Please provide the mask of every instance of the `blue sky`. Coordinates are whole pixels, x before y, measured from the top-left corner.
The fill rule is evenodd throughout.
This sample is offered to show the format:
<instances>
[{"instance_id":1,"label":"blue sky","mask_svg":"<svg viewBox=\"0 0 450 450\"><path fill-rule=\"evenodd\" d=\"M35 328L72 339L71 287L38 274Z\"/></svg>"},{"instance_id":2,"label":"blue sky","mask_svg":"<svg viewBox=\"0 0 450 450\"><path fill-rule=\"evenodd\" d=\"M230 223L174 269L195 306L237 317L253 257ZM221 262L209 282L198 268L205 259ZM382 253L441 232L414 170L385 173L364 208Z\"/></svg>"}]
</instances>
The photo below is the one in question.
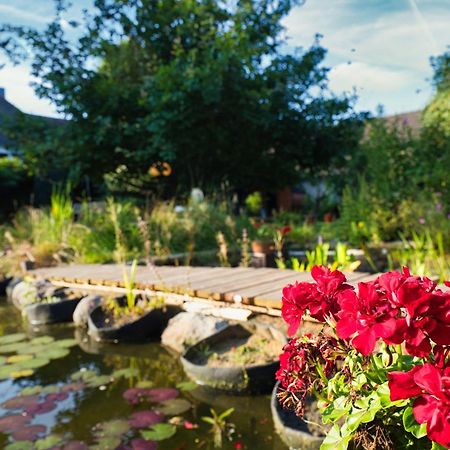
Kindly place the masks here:
<instances>
[{"instance_id":1,"label":"blue sky","mask_svg":"<svg viewBox=\"0 0 450 450\"><path fill-rule=\"evenodd\" d=\"M308 46L312 43L315 33L323 34L322 44L329 50L325 63L332 68L329 74L331 88L337 93L355 89L359 97L356 109L375 111L378 104L384 105L385 112L390 114L421 109L427 104L432 94L429 79L432 73L429 63L429 57L444 52L450 43L450 0L306 0L304 5L294 8L284 22L289 47ZM0 73L0 86L5 87L7 99L25 112L56 116L54 108L46 102L37 98L29 86L31 80L28 67L24 65L14 67L7 65ZM0 22L4 22L42 27L52 15L52 0L0 0ZM91 5L90 0L76 0L77 9Z\"/></svg>"}]
</instances>

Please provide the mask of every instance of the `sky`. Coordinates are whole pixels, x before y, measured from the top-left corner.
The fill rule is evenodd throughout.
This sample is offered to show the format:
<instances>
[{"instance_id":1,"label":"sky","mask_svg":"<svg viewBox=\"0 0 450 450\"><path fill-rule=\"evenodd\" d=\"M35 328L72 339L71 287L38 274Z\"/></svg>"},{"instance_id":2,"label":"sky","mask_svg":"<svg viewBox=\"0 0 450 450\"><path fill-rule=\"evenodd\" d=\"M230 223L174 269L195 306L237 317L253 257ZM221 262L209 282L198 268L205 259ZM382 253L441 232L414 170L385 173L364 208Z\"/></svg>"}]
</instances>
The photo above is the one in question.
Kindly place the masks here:
<instances>
[{"instance_id":1,"label":"sky","mask_svg":"<svg viewBox=\"0 0 450 450\"><path fill-rule=\"evenodd\" d=\"M422 109L432 97L430 56L443 53L450 44L450 0L306 0L303 5L295 7L283 22L286 29L287 43L286 49L291 50L296 47L310 47L317 32L322 35L321 44L328 49L325 65L331 68L329 75L331 89L337 94L355 90L358 96L355 109L374 112L381 103L386 115ZM28 66L24 64L15 67L8 64L0 72L0 87L6 88L6 98L24 112L57 117L58 115L52 105L45 101L37 98L29 85L31 80ZM0 0L0 24L5 22L42 28L52 16L52 0ZM75 0L78 9L91 5L91 0ZM73 19L73 14L66 19Z\"/></svg>"}]
</instances>

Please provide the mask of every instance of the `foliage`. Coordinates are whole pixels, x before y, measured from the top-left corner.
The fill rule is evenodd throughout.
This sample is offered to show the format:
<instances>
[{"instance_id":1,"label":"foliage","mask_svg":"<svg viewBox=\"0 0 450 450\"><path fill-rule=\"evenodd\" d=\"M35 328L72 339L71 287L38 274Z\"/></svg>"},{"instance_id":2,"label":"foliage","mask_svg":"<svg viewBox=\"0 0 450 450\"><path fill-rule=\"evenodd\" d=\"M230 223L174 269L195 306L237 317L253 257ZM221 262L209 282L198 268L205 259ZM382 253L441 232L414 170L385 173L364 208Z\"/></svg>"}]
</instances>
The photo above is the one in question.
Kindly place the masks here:
<instances>
[{"instance_id":1,"label":"foliage","mask_svg":"<svg viewBox=\"0 0 450 450\"><path fill-rule=\"evenodd\" d=\"M450 258L445 252L442 232L438 232L433 238L428 230L422 233L413 232L411 241L402 236L402 248L392 250L388 255L391 268L400 268L405 266L410 267L413 272L421 276L432 276L437 278L441 283L445 280L450 278Z\"/></svg>"},{"instance_id":2,"label":"foliage","mask_svg":"<svg viewBox=\"0 0 450 450\"><path fill-rule=\"evenodd\" d=\"M222 448L223 433L227 432L232 431L232 425L227 422L227 418L234 412L234 408L230 408L226 410L219 414L212 407L210 410L212 416L206 416L202 417L203 421L211 425L211 431L213 435L214 444L215 448Z\"/></svg>"},{"instance_id":3,"label":"foliage","mask_svg":"<svg viewBox=\"0 0 450 450\"><path fill-rule=\"evenodd\" d=\"M248 211L253 215L257 215L259 214L263 204L262 201L262 196L260 192L256 191L248 195L245 200L245 204L247 208Z\"/></svg>"},{"instance_id":4,"label":"foliage","mask_svg":"<svg viewBox=\"0 0 450 450\"><path fill-rule=\"evenodd\" d=\"M336 243L334 251L330 252L330 244L325 242L319 242L313 250L305 252L306 261L302 262L297 258L291 258L292 269L300 272L311 271L313 267L319 265L328 267L333 270L339 269L348 272L354 272L359 266L361 261L356 261L355 258L349 255L347 245L341 242ZM331 252L333 256L333 261L329 264L329 258Z\"/></svg>"},{"instance_id":5,"label":"foliage","mask_svg":"<svg viewBox=\"0 0 450 450\"><path fill-rule=\"evenodd\" d=\"M376 446L387 450L450 447L449 399L448 377L450 366L449 354L450 342L449 328L450 292L442 292L430 279L412 276L406 267L402 273L391 272L380 275L375 281L358 284L358 293L349 285L341 272L317 266L311 272L315 283L296 283L283 288L282 316L289 326L288 334L294 335L306 313L323 324L323 331L317 337L308 334L290 340L280 358L280 368L276 375L282 386L277 395L284 406L294 409L301 418L304 414L307 397L312 394L318 398L323 422L332 426L321 446L322 450L335 449L346 450L352 440L356 448L372 448Z\"/></svg>"},{"instance_id":6,"label":"foliage","mask_svg":"<svg viewBox=\"0 0 450 450\"><path fill-rule=\"evenodd\" d=\"M118 180L141 194L187 192L194 186L205 190L238 188L247 193L262 189L274 191L296 181L301 172L313 168L344 167L346 156L356 149L362 116L353 112L354 97L345 95L336 98L328 89L327 68L322 65L326 52L316 39L310 47L285 54L282 20L299 0L237 2L232 6L213 0L198 3L187 0L171 2L95 0L80 23L64 20L68 29L63 26L62 15L67 16L65 2L56 1L56 18L43 31L3 24L5 49L15 62L30 54L35 91L39 97L50 100L60 112L71 119L65 126L46 129L44 139L27 134L27 127L18 123L14 131L19 143L28 139L27 161L37 163L50 151L57 152L60 164L68 169L76 180L86 173L100 181L107 174L112 185ZM172 175L157 180L149 178L149 165L171 163ZM76 26L77 40L69 37Z\"/></svg>"}]
</instances>

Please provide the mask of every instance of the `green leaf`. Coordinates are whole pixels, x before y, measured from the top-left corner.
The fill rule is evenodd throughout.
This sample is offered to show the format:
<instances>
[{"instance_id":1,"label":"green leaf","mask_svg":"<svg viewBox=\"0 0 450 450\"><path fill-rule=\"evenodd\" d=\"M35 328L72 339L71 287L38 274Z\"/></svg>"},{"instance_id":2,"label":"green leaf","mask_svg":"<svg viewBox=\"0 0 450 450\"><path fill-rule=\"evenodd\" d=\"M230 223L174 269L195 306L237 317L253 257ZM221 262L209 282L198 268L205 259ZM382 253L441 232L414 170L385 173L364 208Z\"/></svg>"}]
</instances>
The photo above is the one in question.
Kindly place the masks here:
<instances>
[{"instance_id":1,"label":"green leaf","mask_svg":"<svg viewBox=\"0 0 450 450\"><path fill-rule=\"evenodd\" d=\"M189 410L192 406L190 402L184 399L180 398L176 398L174 399L168 400L162 403L155 408L156 410L161 412L165 415L170 416L179 415L184 413Z\"/></svg>"},{"instance_id":2,"label":"green leaf","mask_svg":"<svg viewBox=\"0 0 450 450\"><path fill-rule=\"evenodd\" d=\"M139 370L135 368L129 367L131 368L126 368L115 370L111 375L111 377L116 379L119 378L131 378L135 376L139 375Z\"/></svg>"},{"instance_id":3,"label":"green leaf","mask_svg":"<svg viewBox=\"0 0 450 450\"><path fill-rule=\"evenodd\" d=\"M23 333L14 333L16 334L12 334L1 336L0 339L0 345L15 343L22 341L26 339L26 335Z\"/></svg>"},{"instance_id":4,"label":"green leaf","mask_svg":"<svg viewBox=\"0 0 450 450\"><path fill-rule=\"evenodd\" d=\"M49 344L54 342L54 338L50 336L41 336L33 339L29 342L33 345L38 345Z\"/></svg>"},{"instance_id":5,"label":"green leaf","mask_svg":"<svg viewBox=\"0 0 450 450\"><path fill-rule=\"evenodd\" d=\"M343 436L341 434L340 428L335 424L329 431L320 447L320 450L347 450L349 442L351 438L351 434Z\"/></svg>"},{"instance_id":6,"label":"green leaf","mask_svg":"<svg viewBox=\"0 0 450 450\"><path fill-rule=\"evenodd\" d=\"M230 408L226 410L219 415L219 419L223 420L224 419L230 415L234 412L234 408Z\"/></svg>"},{"instance_id":7,"label":"green leaf","mask_svg":"<svg viewBox=\"0 0 450 450\"><path fill-rule=\"evenodd\" d=\"M141 435L142 435L144 439L149 440L159 441L167 439L173 436L176 432L176 427L173 425L165 423L160 423L152 426L149 430L145 430L141 431Z\"/></svg>"},{"instance_id":8,"label":"green leaf","mask_svg":"<svg viewBox=\"0 0 450 450\"><path fill-rule=\"evenodd\" d=\"M447 450L446 447L445 447L441 445L436 442L432 442L432 445L431 450Z\"/></svg>"},{"instance_id":9,"label":"green leaf","mask_svg":"<svg viewBox=\"0 0 450 450\"><path fill-rule=\"evenodd\" d=\"M57 435L50 435L46 437L35 442L35 449L38 450L48 450L56 446L61 443L62 439L62 437Z\"/></svg>"},{"instance_id":10,"label":"green leaf","mask_svg":"<svg viewBox=\"0 0 450 450\"><path fill-rule=\"evenodd\" d=\"M405 430L409 432L419 439L427 435L426 428L426 423L420 424L416 421L414 416L412 407L407 407L404 411L402 421L403 419L403 425Z\"/></svg>"},{"instance_id":11,"label":"green leaf","mask_svg":"<svg viewBox=\"0 0 450 450\"><path fill-rule=\"evenodd\" d=\"M5 450L33 450L34 446L32 441L17 441L15 442L7 445L4 449Z\"/></svg>"},{"instance_id":12,"label":"green leaf","mask_svg":"<svg viewBox=\"0 0 450 450\"><path fill-rule=\"evenodd\" d=\"M196 389L198 387L197 383L196 383L192 381L182 381L184 382L180 382L175 386L182 391L188 391Z\"/></svg>"}]
</instances>

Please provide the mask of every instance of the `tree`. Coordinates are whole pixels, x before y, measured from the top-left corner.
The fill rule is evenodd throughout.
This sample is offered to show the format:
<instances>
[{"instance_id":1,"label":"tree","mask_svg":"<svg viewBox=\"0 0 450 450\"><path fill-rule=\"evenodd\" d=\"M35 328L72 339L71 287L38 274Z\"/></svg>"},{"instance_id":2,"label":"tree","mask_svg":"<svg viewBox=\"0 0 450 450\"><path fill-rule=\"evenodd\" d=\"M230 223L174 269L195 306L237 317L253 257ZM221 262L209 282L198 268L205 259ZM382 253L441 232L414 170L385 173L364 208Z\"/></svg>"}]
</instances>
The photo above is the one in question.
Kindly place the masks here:
<instances>
[{"instance_id":1,"label":"tree","mask_svg":"<svg viewBox=\"0 0 450 450\"><path fill-rule=\"evenodd\" d=\"M363 116L353 112L353 96L333 96L327 88L327 69L322 64L326 52L317 39L309 49L288 54L282 53L282 20L299 0L242 0L236 3L226 3L215 0L94 0L95 12L85 13L82 26L70 21L71 26L80 30L77 40L68 39L63 29L61 15L67 11L62 0L56 2L56 17L43 32L5 25L2 29L12 53L17 57L28 47L32 55L32 74L40 80L35 86L37 95L52 101L60 112L70 119L70 124L59 131L60 153L72 173L88 174L100 180L108 173L132 174L133 179L146 176L150 165L159 162L169 162L174 170L167 183L168 189L182 191L198 185L206 190L221 187L273 191L297 182L302 173L328 167L332 163L342 168L345 155L353 152L358 140L354 133Z\"/></svg>"}]
</instances>

